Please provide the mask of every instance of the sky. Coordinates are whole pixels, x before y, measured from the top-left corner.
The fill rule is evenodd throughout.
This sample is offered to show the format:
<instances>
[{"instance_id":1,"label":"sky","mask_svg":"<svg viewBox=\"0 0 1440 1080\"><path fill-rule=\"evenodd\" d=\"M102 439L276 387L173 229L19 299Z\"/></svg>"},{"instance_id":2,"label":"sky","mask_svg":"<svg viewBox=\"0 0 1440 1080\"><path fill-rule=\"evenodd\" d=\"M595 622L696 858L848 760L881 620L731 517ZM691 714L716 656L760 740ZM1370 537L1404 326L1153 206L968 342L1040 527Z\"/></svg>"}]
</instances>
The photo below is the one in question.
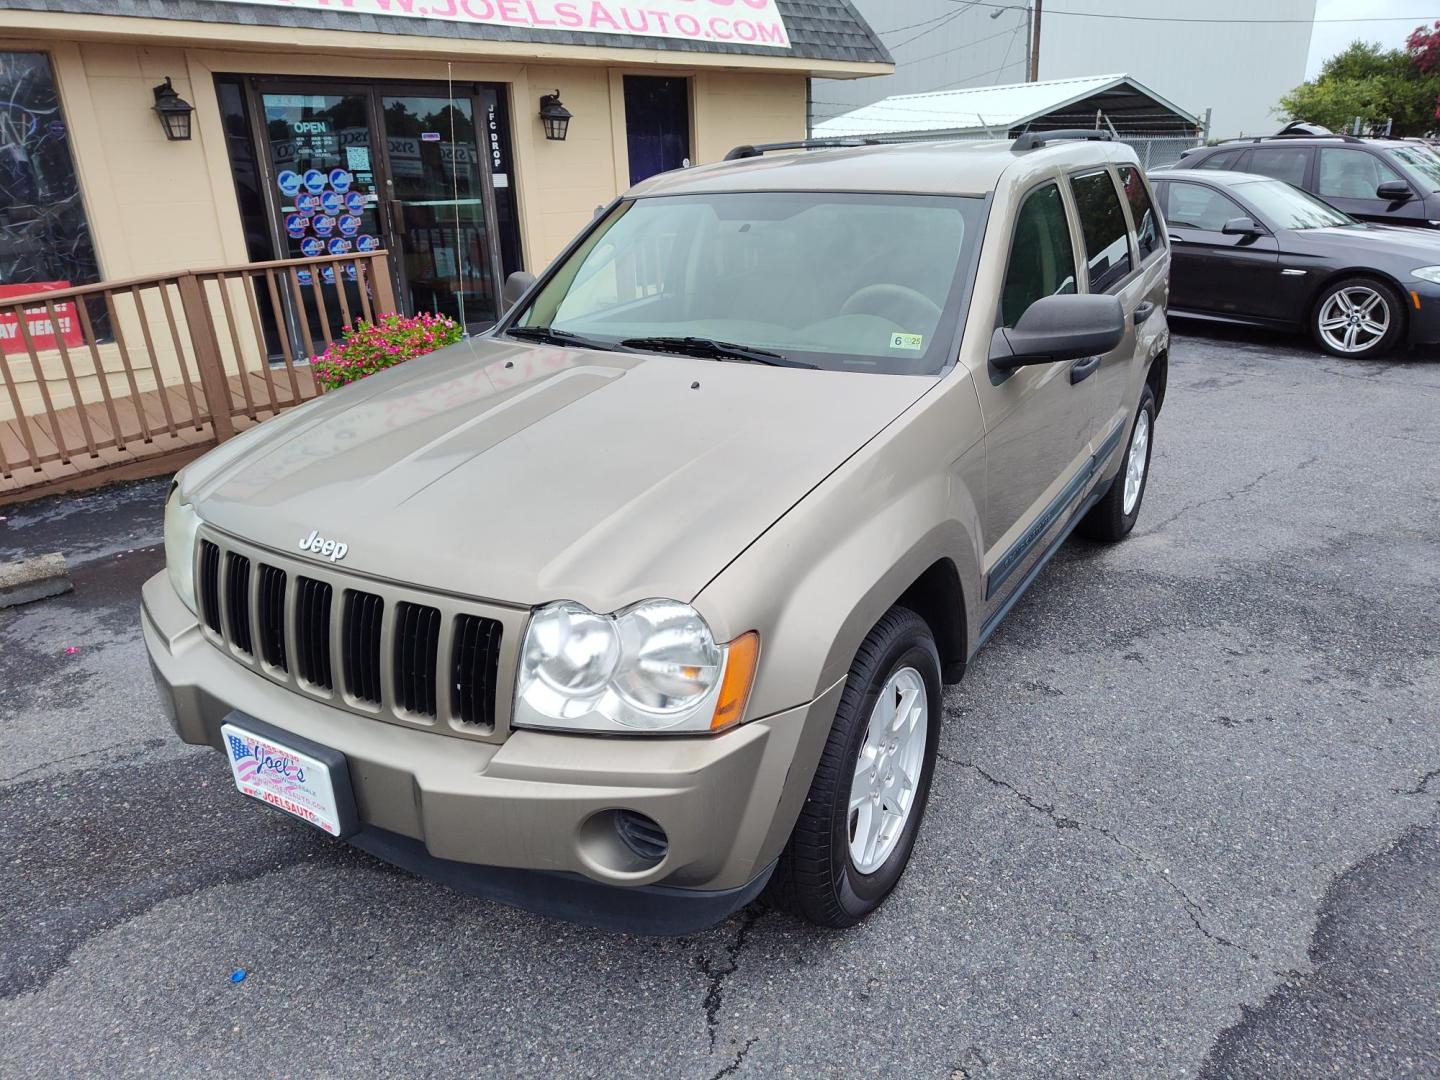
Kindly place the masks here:
<instances>
[{"instance_id":1,"label":"sky","mask_svg":"<svg viewBox=\"0 0 1440 1080\"><path fill-rule=\"evenodd\" d=\"M1307 80L1315 76L1326 59L1344 50L1354 40L1377 42L1386 48L1403 47L1406 38L1419 25L1430 25L1440 18L1440 0L1317 0L1316 17L1307 67ZM1323 23L1321 19L1357 19L1366 21ZM1406 17L1406 21L1378 21L1387 17Z\"/></svg>"}]
</instances>

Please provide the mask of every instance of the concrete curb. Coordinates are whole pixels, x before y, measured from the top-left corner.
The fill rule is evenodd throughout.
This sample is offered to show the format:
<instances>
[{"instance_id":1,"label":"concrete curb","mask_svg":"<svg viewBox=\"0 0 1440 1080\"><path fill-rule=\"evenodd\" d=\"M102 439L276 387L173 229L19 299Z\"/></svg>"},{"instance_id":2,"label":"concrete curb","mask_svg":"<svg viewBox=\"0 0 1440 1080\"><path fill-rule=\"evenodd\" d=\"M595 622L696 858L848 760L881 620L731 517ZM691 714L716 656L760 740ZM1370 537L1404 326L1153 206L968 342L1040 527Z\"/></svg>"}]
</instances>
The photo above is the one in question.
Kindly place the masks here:
<instances>
[{"instance_id":1,"label":"concrete curb","mask_svg":"<svg viewBox=\"0 0 1440 1080\"><path fill-rule=\"evenodd\" d=\"M73 589L65 557L59 553L50 553L39 557L0 564L0 609L10 607L64 594Z\"/></svg>"}]
</instances>

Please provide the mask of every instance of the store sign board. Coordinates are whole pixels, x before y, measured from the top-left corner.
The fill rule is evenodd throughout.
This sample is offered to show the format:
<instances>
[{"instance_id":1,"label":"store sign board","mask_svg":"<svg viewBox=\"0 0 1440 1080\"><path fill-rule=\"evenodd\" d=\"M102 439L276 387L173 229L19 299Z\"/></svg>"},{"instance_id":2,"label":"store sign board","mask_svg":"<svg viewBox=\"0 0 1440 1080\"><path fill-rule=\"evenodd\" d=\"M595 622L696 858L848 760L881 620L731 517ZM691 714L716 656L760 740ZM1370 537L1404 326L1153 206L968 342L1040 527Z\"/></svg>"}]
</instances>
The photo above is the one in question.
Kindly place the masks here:
<instances>
[{"instance_id":1,"label":"store sign board","mask_svg":"<svg viewBox=\"0 0 1440 1080\"><path fill-rule=\"evenodd\" d=\"M20 317L25 319L25 330L36 351L54 350L61 341L68 347L84 346L84 339L74 301L61 301L53 304L54 320L43 301L18 313L13 308L0 314L0 354L28 353L25 337L20 328ZM70 288L70 281L50 281L0 285L0 300L33 294Z\"/></svg>"},{"instance_id":2,"label":"store sign board","mask_svg":"<svg viewBox=\"0 0 1440 1080\"><path fill-rule=\"evenodd\" d=\"M211 0L217 2L310 9L336 13L335 29L344 29L345 14L393 16L398 18L431 19L524 29L574 31L627 36L670 38L754 47L789 49L788 32L773 0Z\"/></svg>"}]
</instances>

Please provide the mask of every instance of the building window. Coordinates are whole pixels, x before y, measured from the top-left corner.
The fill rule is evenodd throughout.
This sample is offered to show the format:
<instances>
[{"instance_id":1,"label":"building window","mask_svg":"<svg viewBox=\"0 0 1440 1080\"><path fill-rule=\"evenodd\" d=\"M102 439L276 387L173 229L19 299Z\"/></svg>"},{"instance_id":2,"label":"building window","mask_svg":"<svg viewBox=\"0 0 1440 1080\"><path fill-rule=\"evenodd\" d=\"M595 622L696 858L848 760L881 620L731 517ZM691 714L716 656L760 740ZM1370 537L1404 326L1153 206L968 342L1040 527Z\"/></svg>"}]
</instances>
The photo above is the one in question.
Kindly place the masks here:
<instances>
[{"instance_id":1,"label":"building window","mask_svg":"<svg viewBox=\"0 0 1440 1080\"><path fill-rule=\"evenodd\" d=\"M41 52L0 51L0 287L24 284L44 284L58 288L98 281L99 272L69 144L69 130L63 114L49 57Z\"/></svg>"}]
</instances>

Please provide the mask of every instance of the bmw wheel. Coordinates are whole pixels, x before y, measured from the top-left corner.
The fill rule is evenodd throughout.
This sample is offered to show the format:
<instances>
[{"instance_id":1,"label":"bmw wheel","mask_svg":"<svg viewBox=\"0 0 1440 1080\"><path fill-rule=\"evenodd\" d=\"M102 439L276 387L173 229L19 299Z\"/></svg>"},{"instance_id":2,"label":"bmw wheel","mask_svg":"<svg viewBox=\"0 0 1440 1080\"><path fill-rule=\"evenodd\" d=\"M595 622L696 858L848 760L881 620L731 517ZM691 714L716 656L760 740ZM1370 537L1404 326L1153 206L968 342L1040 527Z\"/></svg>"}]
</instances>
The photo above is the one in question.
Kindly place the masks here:
<instances>
[{"instance_id":1,"label":"bmw wheel","mask_svg":"<svg viewBox=\"0 0 1440 1080\"><path fill-rule=\"evenodd\" d=\"M1379 280L1367 278L1348 278L1332 284L1323 291L1314 306L1311 317L1311 332L1317 344L1329 354L1350 358L1363 358L1379 354L1394 346L1403 330L1404 308L1401 299L1394 289Z\"/></svg>"}]
</instances>

